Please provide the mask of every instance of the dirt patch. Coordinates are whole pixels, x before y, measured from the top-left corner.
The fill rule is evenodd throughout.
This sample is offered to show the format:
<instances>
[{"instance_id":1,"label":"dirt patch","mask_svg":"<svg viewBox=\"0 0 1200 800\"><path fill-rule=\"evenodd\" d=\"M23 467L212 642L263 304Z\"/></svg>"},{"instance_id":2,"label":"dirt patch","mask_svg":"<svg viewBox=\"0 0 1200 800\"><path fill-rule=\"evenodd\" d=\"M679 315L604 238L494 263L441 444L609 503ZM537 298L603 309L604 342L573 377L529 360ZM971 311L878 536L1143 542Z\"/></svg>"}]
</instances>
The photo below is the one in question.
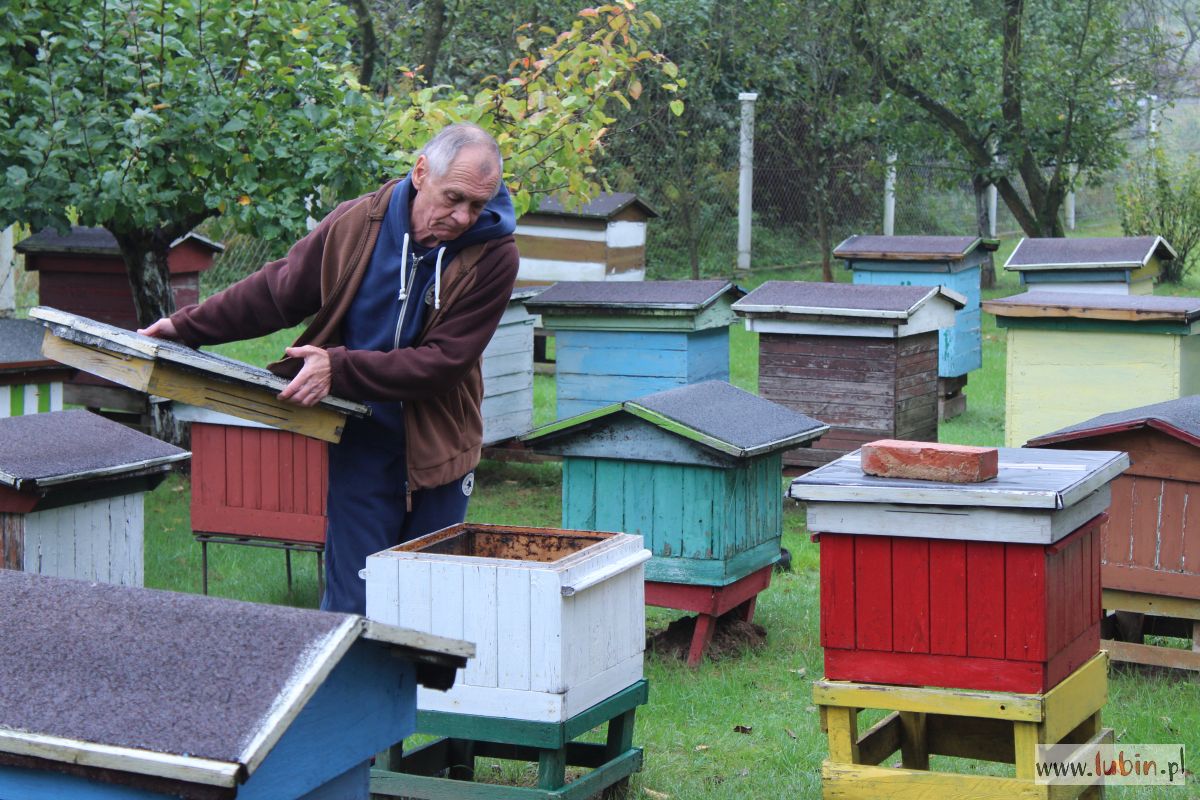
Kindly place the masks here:
<instances>
[{"instance_id":1,"label":"dirt patch","mask_svg":"<svg viewBox=\"0 0 1200 800\"><path fill-rule=\"evenodd\" d=\"M705 652L705 656L712 660L738 656L747 650L757 651L766 645L766 630L760 625L740 619L734 611L718 618L711 641ZM666 629L647 637L646 650L667 658L686 660L690 648L697 616L685 616L670 623Z\"/></svg>"}]
</instances>

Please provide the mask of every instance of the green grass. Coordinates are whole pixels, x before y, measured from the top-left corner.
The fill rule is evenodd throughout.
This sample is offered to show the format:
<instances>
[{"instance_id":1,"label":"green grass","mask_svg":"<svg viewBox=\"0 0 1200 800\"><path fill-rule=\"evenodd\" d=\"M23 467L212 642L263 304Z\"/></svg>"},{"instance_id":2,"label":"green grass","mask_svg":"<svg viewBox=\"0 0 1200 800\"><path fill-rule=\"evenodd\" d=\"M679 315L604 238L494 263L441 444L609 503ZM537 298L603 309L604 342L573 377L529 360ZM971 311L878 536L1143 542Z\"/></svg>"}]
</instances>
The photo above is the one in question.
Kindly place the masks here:
<instances>
[{"instance_id":1,"label":"green grass","mask_svg":"<svg viewBox=\"0 0 1200 800\"><path fill-rule=\"evenodd\" d=\"M649 655L645 671L651 685L651 703L639 712L635 741L647 751L644 770L632 780L633 796L697 800L820 797L820 765L827 749L811 699L811 681L822 674L822 660L818 640L818 546L808 540L802 509L788 503L785 512L784 544L793 554L794 572L778 574L760 599L756 619L770 634L763 650L689 669L678 662ZM1104 723L1114 728L1120 741L1131 743L1184 743L1190 755L1200 753L1200 676L1117 667L1113 672ZM559 525L561 469L556 463L525 464L484 461L477 471L477 487L468 516L474 521L544 526ZM211 591L215 595L312 607L317 603L315 561L311 555L295 557L295 591L287 593L282 553L262 549L216 545L209 548ZM195 593L200 589L200 548L192 541L187 518L188 482L175 476L152 494L147 505L146 584ZM970 375L967 413L941 427L942 441L994 445L1002 441L1004 394L1004 339L990 315L984 315L983 368ZM757 336L736 325L731 330L732 383L753 391L757 385ZM260 364L278 356L293 334L288 331L260 341L217 348L230 355ZM554 418L553 376L537 375L535 381L535 422L540 425ZM1200 795L1194 784L1187 789L1110 789L1108 797L1181 799ZM757 272L736 280L748 289L767 279L820 279L817 270ZM537 775L526 768L498 765L480 772L508 782L531 783ZM1020 291L1015 278L1000 271L998 287L984 294L994 298ZM676 613L649 608L647 618L651 631L664 628ZM958 769L989 774L1012 774L1009 767L960 762ZM1112 227L1080 229L1078 235L1119 235ZM1200 295L1200 279L1169 292ZM999 251L996 264L1003 264L1015 240ZM846 270L838 269L836 279L849 280ZM735 726L750 728L750 733L735 733Z\"/></svg>"}]
</instances>

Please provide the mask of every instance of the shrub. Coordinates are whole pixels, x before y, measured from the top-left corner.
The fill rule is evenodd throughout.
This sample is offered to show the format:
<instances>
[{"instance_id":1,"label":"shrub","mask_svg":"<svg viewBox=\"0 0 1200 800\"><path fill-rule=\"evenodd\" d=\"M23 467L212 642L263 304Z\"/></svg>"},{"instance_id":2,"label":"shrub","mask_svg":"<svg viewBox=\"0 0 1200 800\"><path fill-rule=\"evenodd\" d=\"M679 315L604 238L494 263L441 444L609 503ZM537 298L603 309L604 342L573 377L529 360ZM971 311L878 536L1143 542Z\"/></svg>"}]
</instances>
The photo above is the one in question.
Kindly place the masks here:
<instances>
[{"instance_id":1,"label":"shrub","mask_svg":"<svg viewBox=\"0 0 1200 800\"><path fill-rule=\"evenodd\" d=\"M1172 164L1160 147L1149 149L1145 158L1133 165L1131 179L1116 188L1117 202L1123 233L1128 236L1145 235L1158 235L1163 237L1177 253L1177 258L1164 264L1161 280L1178 284L1200 257L1200 163L1192 156L1179 165Z\"/></svg>"}]
</instances>

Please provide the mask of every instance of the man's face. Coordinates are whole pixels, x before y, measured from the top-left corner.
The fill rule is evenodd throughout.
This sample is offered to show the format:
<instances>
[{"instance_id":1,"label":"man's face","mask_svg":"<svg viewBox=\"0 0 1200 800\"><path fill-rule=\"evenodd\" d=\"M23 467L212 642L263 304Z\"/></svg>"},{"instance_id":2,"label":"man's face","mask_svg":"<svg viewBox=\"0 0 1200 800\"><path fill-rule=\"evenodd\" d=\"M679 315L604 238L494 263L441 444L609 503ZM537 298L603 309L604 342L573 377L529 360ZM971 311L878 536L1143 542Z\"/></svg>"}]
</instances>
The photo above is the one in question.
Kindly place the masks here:
<instances>
[{"instance_id":1,"label":"man's face","mask_svg":"<svg viewBox=\"0 0 1200 800\"><path fill-rule=\"evenodd\" d=\"M493 168L486 167L487 161L481 148L468 148L461 150L444 175L438 176L433 174L424 155L419 157L412 171L412 181L417 193L410 206L410 223L414 238L423 246L431 246L439 241L452 241L466 232L476 221L496 189L497 176Z\"/></svg>"}]
</instances>

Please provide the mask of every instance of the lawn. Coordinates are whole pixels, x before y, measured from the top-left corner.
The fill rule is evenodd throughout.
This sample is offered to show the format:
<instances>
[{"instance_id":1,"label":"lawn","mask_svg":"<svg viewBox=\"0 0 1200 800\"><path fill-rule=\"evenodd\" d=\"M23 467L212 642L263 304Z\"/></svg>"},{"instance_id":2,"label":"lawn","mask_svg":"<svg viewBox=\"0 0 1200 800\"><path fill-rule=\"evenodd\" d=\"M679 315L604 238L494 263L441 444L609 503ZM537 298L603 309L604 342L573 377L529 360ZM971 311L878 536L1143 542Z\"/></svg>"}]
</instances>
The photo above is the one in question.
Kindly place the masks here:
<instances>
[{"instance_id":1,"label":"lawn","mask_svg":"<svg viewBox=\"0 0 1200 800\"><path fill-rule=\"evenodd\" d=\"M679 662L649 655L645 670L651 686L651 703L639 712L635 742L645 749L645 768L632 780L633 796L703 800L722 798L819 798L820 766L827 749L811 699L811 681L823 672L818 639L818 546L808 540L802 507L786 502L784 544L793 553L793 572L779 573L760 599L756 619L769 633L764 648L689 669ZM1183 743L1191 754L1200 751L1200 676L1119 668L1113 670L1105 722L1126 743ZM555 463L525 464L486 461L479 466L470 519L483 522L554 526L560 523L560 470ZM150 586L197 593L200 587L200 550L191 538L187 513L188 481L175 475L150 496L147 512L146 579ZM211 592L222 596L310 607L318 602L313 557L297 557L294 592L287 592L282 553L252 548L217 546L210 548ZM969 376L967 413L941 427L942 441L975 444L998 444L1002 441L1005 353L1003 335L989 315L984 315L983 368ZM757 387L756 336L736 326L731 331L732 382L751 391ZM276 355L291 337L287 331L265 340L218 348L230 355L260 364ZM1200 796L1200 789L1110 789L1112 798L1179 798ZM548 422L553 416L553 377L536 377L537 423ZM818 280L810 269L739 276L738 283L750 288L767 279ZM494 774L503 779L532 784L537 772L499 764ZM676 614L651 608L646 616L651 630L663 628ZM1000 276L1000 285L984 296L1003 296L1019 290L1014 277ZM962 763L959 768L1003 775L1006 767ZM1092 229L1081 234L1120 235L1115 229ZM1175 292L1200 294L1191 284ZM996 262L1002 264L1008 252L1002 249ZM847 272L839 269L838 280L848 280Z\"/></svg>"}]
</instances>

